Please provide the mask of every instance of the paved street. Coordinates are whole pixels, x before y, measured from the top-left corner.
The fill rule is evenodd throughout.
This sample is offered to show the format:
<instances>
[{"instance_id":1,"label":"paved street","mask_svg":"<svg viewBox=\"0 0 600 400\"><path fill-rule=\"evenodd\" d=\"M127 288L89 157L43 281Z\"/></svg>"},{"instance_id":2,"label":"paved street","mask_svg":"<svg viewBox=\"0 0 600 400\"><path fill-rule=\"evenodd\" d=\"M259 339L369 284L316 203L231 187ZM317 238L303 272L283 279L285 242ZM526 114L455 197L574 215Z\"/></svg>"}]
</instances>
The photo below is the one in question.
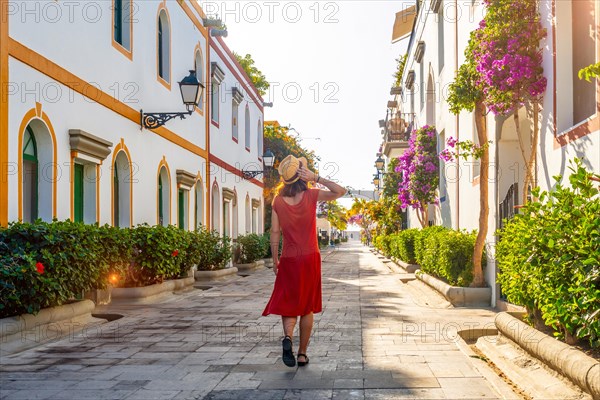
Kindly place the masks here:
<instances>
[{"instance_id":1,"label":"paved street","mask_svg":"<svg viewBox=\"0 0 600 400\"><path fill-rule=\"evenodd\" d=\"M109 306L96 309L98 313L123 314L123 318L86 330L82 334L1 359L0 399L310 399L485 399L501 398L495 380L482 370L482 362L467 356L455 344L456 330L482 326L493 321L493 312L486 310L455 309L416 280L405 284L375 255L360 245L346 245L323 256L323 290L324 312L315 317L315 332L309 349L310 365L300 368L287 368L281 361L281 330L279 317L260 317L274 282L272 270L264 269L250 275L218 284L209 290L195 290L169 297L159 303L133 306Z\"/></svg>"}]
</instances>

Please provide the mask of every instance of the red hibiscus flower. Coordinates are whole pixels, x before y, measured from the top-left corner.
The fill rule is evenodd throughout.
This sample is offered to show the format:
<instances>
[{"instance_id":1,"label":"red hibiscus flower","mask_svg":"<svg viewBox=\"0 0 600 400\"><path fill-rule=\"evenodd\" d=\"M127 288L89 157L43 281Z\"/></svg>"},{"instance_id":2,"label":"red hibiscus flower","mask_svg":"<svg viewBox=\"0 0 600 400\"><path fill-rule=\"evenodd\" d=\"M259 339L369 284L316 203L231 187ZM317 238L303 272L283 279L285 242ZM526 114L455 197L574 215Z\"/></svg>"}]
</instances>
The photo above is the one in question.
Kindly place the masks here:
<instances>
[{"instance_id":1,"label":"red hibiscus flower","mask_svg":"<svg viewBox=\"0 0 600 400\"><path fill-rule=\"evenodd\" d=\"M43 264L41 262L37 262L36 265L36 269L38 273L43 274L44 272L44 268L45 268Z\"/></svg>"},{"instance_id":2,"label":"red hibiscus flower","mask_svg":"<svg viewBox=\"0 0 600 400\"><path fill-rule=\"evenodd\" d=\"M175 257L179 254L179 251L178 250L174 250L172 253L172 256Z\"/></svg>"}]
</instances>

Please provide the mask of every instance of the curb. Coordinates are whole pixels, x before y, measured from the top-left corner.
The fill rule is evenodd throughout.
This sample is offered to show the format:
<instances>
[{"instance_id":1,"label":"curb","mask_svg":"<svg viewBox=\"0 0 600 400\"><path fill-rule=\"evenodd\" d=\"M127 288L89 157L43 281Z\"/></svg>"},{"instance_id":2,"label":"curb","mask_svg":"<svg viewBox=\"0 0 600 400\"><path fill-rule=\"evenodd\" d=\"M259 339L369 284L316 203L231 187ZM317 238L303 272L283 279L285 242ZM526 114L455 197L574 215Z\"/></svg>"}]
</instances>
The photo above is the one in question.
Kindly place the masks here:
<instances>
[{"instance_id":1,"label":"curb","mask_svg":"<svg viewBox=\"0 0 600 400\"><path fill-rule=\"evenodd\" d=\"M491 304L492 289L488 287L484 288L477 288L452 286L420 270L415 273L416 277L440 293L454 306L484 306L489 307Z\"/></svg>"},{"instance_id":2,"label":"curb","mask_svg":"<svg viewBox=\"0 0 600 400\"><path fill-rule=\"evenodd\" d=\"M495 323L498 330L525 350L552 368L568 378L581 389L591 394L593 398L600 399L600 363L582 352L571 346L557 340L535 329L506 312L500 312L495 319Z\"/></svg>"},{"instance_id":3,"label":"curb","mask_svg":"<svg viewBox=\"0 0 600 400\"><path fill-rule=\"evenodd\" d=\"M398 259L394 257L391 257L392 261L402 268L408 273L413 273L420 269L420 265L418 264L410 264Z\"/></svg>"},{"instance_id":4,"label":"curb","mask_svg":"<svg viewBox=\"0 0 600 400\"><path fill-rule=\"evenodd\" d=\"M211 271L195 271L194 276L195 280L200 281L209 281L213 279L216 279L230 276L231 275L236 275L239 270L235 267L232 267L223 269Z\"/></svg>"},{"instance_id":5,"label":"curb","mask_svg":"<svg viewBox=\"0 0 600 400\"><path fill-rule=\"evenodd\" d=\"M0 319L0 331L1 355L8 355L34 347L49 341L58 339L70 335L99 320L93 318L91 314L95 307L95 303L89 299L76 302L42 309L38 314L24 314L17 316Z\"/></svg>"},{"instance_id":6,"label":"curb","mask_svg":"<svg viewBox=\"0 0 600 400\"><path fill-rule=\"evenodd\" d=\"M259 260L252 263L240 264L234 264L234 267L238 269L238 272L245 272L252 271L258 269L264 268L265 264L263 260Z\"/></svg>"},{"instance_id":7,"label":"curb","mask_svg":"<svg viewBox=\"0 0 600 400\"><path fill-rule=\"evenodd\" d=\"M195 279L191 277L166 281L161 283L143 287L125 288L112 288L111 302L127 301L132 300L144 300L149 298L166 292L170 292L183 289L194 284Z\"/></svg>"}]
</instances>

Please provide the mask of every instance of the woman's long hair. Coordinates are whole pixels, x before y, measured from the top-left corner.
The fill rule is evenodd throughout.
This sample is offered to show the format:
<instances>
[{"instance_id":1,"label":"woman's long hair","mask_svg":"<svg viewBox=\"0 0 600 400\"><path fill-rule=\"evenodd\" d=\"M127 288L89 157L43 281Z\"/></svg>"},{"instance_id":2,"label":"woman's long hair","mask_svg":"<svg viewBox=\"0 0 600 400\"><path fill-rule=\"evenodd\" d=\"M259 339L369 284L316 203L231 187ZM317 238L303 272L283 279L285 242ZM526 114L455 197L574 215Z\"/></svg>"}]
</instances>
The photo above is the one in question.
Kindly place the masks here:
<instances>
[{"instance_id":1,"label":"woman's long hair","mask_svg":"<svg viewBox=\"0 0 600 400\"><path fill-rule=\"evenodd\" d=\"M276 189L276 194L280 196L287 197L293 197L297 194L308 189L308 183L302 180L303 179L299 179L295 182L290 184L286 184L283 182L280 183Z\"/></svg>"}]
</instances>

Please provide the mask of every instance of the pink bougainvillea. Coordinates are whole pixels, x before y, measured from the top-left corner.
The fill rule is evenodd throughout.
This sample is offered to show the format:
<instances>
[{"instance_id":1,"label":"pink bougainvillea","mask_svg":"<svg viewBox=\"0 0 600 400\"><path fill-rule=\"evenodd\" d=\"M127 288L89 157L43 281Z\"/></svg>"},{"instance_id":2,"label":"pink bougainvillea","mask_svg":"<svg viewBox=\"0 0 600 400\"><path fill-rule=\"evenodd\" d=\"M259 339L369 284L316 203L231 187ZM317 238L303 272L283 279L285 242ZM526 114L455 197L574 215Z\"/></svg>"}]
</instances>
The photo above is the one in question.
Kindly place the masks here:
<instances>
[{"instance_id":1,"label":"pink bougainvillea","mask_svg":"<svg viewBox=\"0 0 600 400\"><path fill-rule=\"evenodd\" d=\"M398 196L402 208L405 209L411 207L422 212L426 209L427 205L433 203L437 203L436 192L439 182L439 162L436 151L437 145L437 133L434 126L425 125L421 128L413 132L409 140L409 147L399 158L399 163L395 171L402 175L398 190Z\"/></svg>"},{"instance_id":2,"label":"pink bougainvillea","mask_svg":"<svg viewBox=\"0 0 600 400\"><path fill-rule=\"evenodd\" d=\"M480 44L474 48L474 57L479 78L477 85L483 88L485 106L495 114L505 115L514 112L524 105L526 101L539 99L546 90L547 80L543 74L542 61L541 40L546 37L546 31L541 24L536 1L528 0L489 0L484 2L487 6L486 18L481 21L479 29L474 32Z\"/></svg>"}]
</instances>

